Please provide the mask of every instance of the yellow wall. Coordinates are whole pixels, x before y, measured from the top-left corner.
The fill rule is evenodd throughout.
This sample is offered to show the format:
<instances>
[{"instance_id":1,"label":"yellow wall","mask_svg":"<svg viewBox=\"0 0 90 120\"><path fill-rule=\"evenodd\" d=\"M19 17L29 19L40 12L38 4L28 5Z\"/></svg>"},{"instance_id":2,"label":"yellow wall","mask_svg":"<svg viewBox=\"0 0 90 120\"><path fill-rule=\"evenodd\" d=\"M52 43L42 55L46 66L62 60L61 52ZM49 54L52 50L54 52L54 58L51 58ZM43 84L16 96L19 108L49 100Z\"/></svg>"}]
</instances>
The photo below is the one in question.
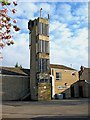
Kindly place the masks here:
<instances>
[{"instance_id":1,"label":"yellow wall","mask_svg":"<svg viewBox=\"0 0 90 120\"><path fill-rule=\"evenodd\" d=\"M54 81L55 85L54 84L55 90L55 94L57 94L61 93L65 91L66 93L67 94L69 94L69 95L66 95L70 97L70 93L70 89L67 93L67 88L68 90L72 84L79 80L78 73L78 71L73 70L69 70L61 69L51 68L51 75L55 76L54 77ZM60 80L56 80L56 72L61 72L62 74L62 79ZM66 82L67 84L66 88L57 88L60 86L64 87L65 85ZM72 75L72 73L75 73L75 76Z\"/></svg>"}]
</instances>

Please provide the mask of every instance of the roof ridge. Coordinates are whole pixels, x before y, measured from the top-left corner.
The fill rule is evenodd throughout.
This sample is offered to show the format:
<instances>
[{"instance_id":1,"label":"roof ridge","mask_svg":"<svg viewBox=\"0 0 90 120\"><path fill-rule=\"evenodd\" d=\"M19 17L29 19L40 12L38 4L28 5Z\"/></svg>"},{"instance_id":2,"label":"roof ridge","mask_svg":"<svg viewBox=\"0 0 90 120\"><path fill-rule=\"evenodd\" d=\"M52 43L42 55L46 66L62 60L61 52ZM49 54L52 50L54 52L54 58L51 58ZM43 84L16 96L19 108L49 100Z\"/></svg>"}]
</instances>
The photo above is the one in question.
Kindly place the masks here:
<instances>
[{"instance_id":1,"label":"roof ridge","mask_svg":"<svg viewBox=\"0 0 90 120\"><path fill-rule=\"evenodd\" d=\"M2 69L2 75L3 73L8 74L6 73L12 74L16 74L21 75L19 74L24 75L28 75L29 72L26 71L30 69L25 69L12 67L0 67L1 71Z\"/></svg>"},{"instance_id":2,"label":"roof ridge","mask_svg":"<svg viewBox=\"0 0 90 120\"><path fill-rule=\"evenodd\" d=\"M75 69L64 65L56 64L50 64L50 66L54 67L58 67L56 66L61 67L65 67L63 68L59 68L62 69L67 68L71 70L75 70L78 71Z\"/></svg>"}]
</instances>

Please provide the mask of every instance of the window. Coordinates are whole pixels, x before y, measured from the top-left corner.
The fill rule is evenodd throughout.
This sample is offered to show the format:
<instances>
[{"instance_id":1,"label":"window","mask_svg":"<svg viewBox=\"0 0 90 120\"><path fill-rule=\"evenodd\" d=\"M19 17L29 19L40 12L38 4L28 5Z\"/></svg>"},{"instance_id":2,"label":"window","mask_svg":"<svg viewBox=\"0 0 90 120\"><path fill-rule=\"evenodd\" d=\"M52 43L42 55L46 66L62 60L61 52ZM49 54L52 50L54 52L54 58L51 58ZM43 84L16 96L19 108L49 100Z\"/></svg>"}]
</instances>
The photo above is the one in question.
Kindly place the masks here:
<instances>
[{"instance_id":1,"label":"window","mask_svg":"<svg viewBox=\"0 0 90 120\"><path fill-rule=\"evenodd\" d=\"M49 26L50 25L46 24L46 35L49 36Z\"/></svg>"},{"instance_id":2,"label":"window","mask_svg":"<svg viewBox=\"0 0 90 120\"><path fill-rule=\"evenodd\" d=\"M42 34L42 23L38 23L38 34Z\"/></svg>"},{"instance_id":3,"label":"window","mask_svg":"<svg viewBox=\"0 0 90 120\"><path fill-rule=\"evenodd\" d=\"M39 40L38 41L38 52L47 53L49 53L49 41Z\"/></svg>"},{"instance_id":4,"label":"window","mask_svg":"<svg viewBox=\"0 0 90 120\"><path fill-rule=\"evenodd\" d=\"M42 34L46 36L50 35L49 34L49 28L48 24L46 24L39 22L38 25L38 34Z\"/></svg>"},{"instance_id":5,"label":"window","mask_svg":"<svg viewBox=\"0 0 90 120\"><path fill-rule=\"evenodd\" d=\"M56 72L56 80L61 80L62 78L62 73L58 72L60 73Z\"/></svg>"},{"instance_id":6,"label":"window","mask_svg":"<svg viewBox=\"0 0 90 120\"><path fill-rule=\"evenodd\" d=\"M49 41L45 41L45 52L48 53L49 53Z\"/></svg>"},{"instance_id":7,"label":"window","mask_svg":"<svg viewBox=\"0 0 90 120\"><path fill-rule=\"evenodd\" d=\"M42 34L45 35L46 35L46 29L45 24L42 24Z\"/></svg>"},{"instance_id":8,"label":"window","mask_svg":"<svg viewBox=\"0 0 90 120\"><path fill-rule=\"evenodd\" d=\"M31 45L31 31L29 34L29 45Z\"/></svg>"},{"instance_id":9,"label":"window","mask_svg":"<svg viewBox=\"0 0 90 120\"><path fill-rule=\"evenodd\" d=\"M49 82L49 78L45 78L43 79L39 79L39 82L43 83L48 82Z\"/></svg>"},{"instance_id":10,"label":"window","mask_svg":"<svg viewBox=\"0 0 90 120\"><path fill-rule=\"evenodd\" d=\"M38 72L49 72L50 68L50 60L48 59L39 59L38 62Z\"/></svg>"},{"instance_id":11,"label":"window","mask_svg":"<svg viewBox=\"0 0 90 120\"><path fill-rule=\"evenodd\" d=\"M42 51L40 51L44 53L45 51L45 42L46 41L42 40Z\"/></svg>"},{"instance_id":12,"label":"window","mask_svg":"<svg viewBox=\"0 0 90 120\"><path fill-rule=\"evenodd\" d=\"M76 73L74 72L72 72L72 76L76 76Z\"/></svg>"},{"instance_id":13,"label":"window","mask_svg":"<svg viewBox=\"0 0 90 120\"><path fill-rule=\"evenodd\" d=\"M46 82L50 82L50 76L47 74L37 74L37 82L42 82L40 83Z\"/></svg>"}]
</instances>

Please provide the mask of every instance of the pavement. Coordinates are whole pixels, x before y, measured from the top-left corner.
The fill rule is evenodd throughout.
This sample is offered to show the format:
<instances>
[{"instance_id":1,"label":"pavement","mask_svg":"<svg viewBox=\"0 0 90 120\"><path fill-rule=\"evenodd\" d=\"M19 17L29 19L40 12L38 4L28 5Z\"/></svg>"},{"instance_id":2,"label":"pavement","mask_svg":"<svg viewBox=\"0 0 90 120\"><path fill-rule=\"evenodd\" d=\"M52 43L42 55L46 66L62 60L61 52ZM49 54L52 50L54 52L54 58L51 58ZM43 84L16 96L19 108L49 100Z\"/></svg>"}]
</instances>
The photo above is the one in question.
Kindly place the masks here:
<instances>
[{"instance_id":1,"label":"pavement","mask_svg":"<svg viewBox=\"0 0 90 120\"><path fill-rule=\"evenodd\" d=\"M89 116L89 112L88 107L90 103L89 99L62 99L64 100L60 100L44 101L11 101L3 102L2 107L2 120L46 120L44 119L49 120L72 120L73 117L73 120L90 120Z\"/></svg>"}]
</instances>

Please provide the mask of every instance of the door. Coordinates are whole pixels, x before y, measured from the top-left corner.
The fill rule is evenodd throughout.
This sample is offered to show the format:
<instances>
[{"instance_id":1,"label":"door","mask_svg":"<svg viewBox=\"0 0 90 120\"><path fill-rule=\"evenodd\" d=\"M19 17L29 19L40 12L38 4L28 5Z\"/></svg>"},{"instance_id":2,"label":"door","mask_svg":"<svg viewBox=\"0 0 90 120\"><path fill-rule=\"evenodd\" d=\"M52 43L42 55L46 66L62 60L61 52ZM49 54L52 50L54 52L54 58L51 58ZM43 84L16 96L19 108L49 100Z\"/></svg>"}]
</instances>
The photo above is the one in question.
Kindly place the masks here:
<instances>
[{"instance_id":1,"label":"door","mask_svg":"<svg viewBox=\"0 0 90 120\"><path fill-rule=\"evenodd\" d=\"M79 97L83 97L83 87L81 86L79 86Z\"/></svg>"},{"instance_id":2,"label":"door","mask_svg":"<svg viewBox=\"0 0 90 120\"><path fill-rule=\"evenodd\" d=\"M74 97L74 86L71 86L71 97Z\"/></svg>"},{"instance_id":3,"label":"door","mask_svg":"<svg viewBox=\"0 0 90 120\"><path fill-rule=\"evenodd\" d=\"M53 91L52 84L52 77L50 77L51 89L51 100L52 98L52 89Z\"/></svg>"}]
</instances>

